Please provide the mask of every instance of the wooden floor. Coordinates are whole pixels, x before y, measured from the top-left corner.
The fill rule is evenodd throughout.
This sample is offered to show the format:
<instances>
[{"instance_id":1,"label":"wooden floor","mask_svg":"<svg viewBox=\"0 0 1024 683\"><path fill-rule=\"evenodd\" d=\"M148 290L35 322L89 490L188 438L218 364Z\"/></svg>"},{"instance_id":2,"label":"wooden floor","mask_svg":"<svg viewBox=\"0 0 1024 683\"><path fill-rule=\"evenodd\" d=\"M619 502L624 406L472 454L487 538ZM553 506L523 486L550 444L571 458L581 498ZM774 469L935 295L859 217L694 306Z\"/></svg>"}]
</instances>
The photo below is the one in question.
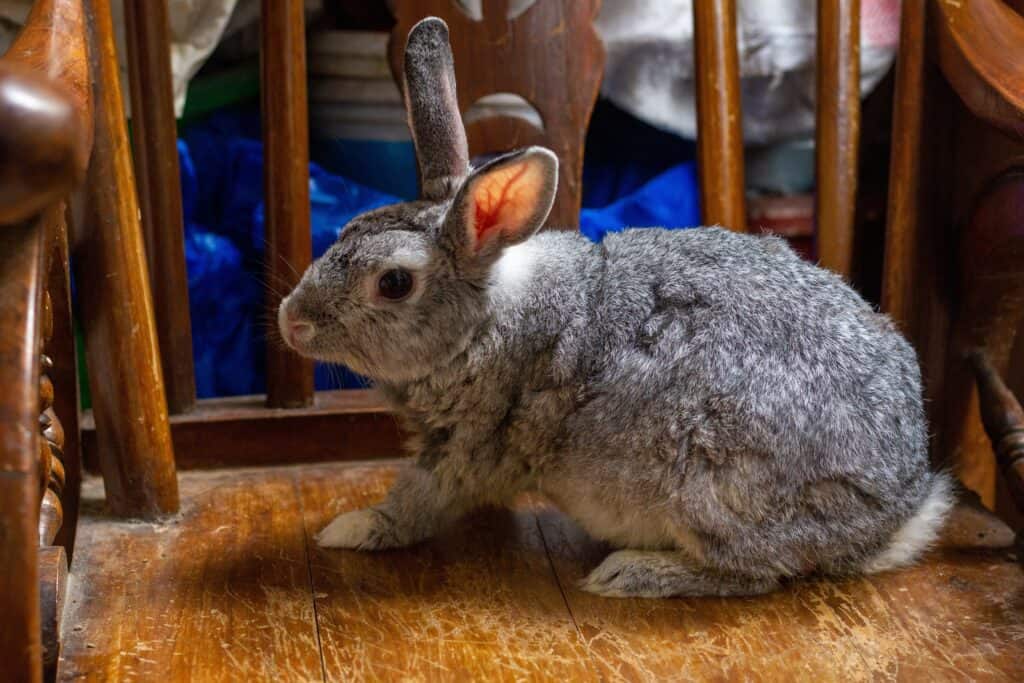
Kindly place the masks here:
<instances>
[{"instance_id":1,"label":"wooden floor","mask_svg":"<svg viewBox=\"0 0 1024 683\"><path fill-rule=\"evenodd\" d=\"M494 511L473 516L440 539L413 549L375 554L319 550L310 539L335 514L378 501L394 476L394 464L378 465L338 465L181 473L183 511L178 519L163 525L119 522L102 516L100 484L87 484L67 611L59 680L122 681L577 680L971 680L1024 680L1024 573L1010 553L933 555L923 567L862 580L803 582L771 596L748 599L613 600L581 593L574 585L606 551L544 503L526 501L514 512Z\"/></svg>"}]
</instances>

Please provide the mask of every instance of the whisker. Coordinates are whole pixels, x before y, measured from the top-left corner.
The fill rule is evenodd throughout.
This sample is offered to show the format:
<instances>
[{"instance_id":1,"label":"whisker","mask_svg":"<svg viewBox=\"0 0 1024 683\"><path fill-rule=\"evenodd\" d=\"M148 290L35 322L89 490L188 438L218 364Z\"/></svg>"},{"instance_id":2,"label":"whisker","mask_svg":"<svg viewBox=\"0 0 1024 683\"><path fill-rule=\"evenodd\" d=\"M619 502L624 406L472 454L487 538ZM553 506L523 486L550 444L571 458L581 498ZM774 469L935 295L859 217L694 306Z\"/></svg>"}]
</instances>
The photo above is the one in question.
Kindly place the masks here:
<instances>
[{"instance_id":1,"label":"whisker","mask_svg":"<svg viewBox=\"0 0 1024 683\"><path fill-rule=\"evenodd\" d=\"M289 292L293 289L297 283L289 280L277 273L263 273L262 277L249 273L248 275L266 286L279 286Z\"/></svg>"},{"instance_id":2,"label":"whisker","mask_svg":"<svg viewBox=\"0 0 1024 683\"><path fill-rule=\"evenodd\" d=\"M265 255L272 252L279 258L284 265L288 267L297 278L301 278L301 275L297 272L295 268L283 255L273 250L269 241L265 237L259 238L263 243Z\"/></svg>"}]
</instances>

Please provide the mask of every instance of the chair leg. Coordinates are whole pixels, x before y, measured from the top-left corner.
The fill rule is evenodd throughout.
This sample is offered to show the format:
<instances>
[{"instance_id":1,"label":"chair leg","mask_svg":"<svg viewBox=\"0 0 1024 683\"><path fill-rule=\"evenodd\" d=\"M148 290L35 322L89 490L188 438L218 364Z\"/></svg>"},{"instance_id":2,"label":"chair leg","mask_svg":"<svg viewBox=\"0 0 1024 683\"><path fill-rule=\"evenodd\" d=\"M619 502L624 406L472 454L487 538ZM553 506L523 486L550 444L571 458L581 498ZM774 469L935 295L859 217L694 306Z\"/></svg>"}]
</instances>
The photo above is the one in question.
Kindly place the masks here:
<instances>
[{"instance_id":1,"label":"chair leg","mask_svg":"<svg viewBox=\"0 0 1024 683\"><path fill-rule=\"evenodd\" d=\"M64 548L59 546L49 546L38 549L38 556L40 587L40 602L42 657L46 680L54 680L61 649L61 620L64 602L66 596L68 568L67 558Z\"/></svg>"},{"instance_id":2,"label":"chair leg","mask_svg":"<svg viewBox=\"0 0 1024 683\"><path fill-rule=\"evenodd\" d=\"M983 351L975 350L970 357L978 386L980 410L984 428L992 443L998 466L1002 471L1014 503L1024 513L1024 411L1017 399L1006 385Z\"/></svg>"},{"instance_id":3,"label":"chair leg","mask_svg":"<svg viewBox=\"0 0 1024 683\"><path fill-rule=\"evenodd\" d=\"M179 500L167 408L141 226L126 129L109 0L88 1L94 73L96 126L93 155L86 186L85 209L82 224L77 226L75 262L101 468L109 506L116 515L150 518L177 512Z\"/></svg>"}]
</instances>

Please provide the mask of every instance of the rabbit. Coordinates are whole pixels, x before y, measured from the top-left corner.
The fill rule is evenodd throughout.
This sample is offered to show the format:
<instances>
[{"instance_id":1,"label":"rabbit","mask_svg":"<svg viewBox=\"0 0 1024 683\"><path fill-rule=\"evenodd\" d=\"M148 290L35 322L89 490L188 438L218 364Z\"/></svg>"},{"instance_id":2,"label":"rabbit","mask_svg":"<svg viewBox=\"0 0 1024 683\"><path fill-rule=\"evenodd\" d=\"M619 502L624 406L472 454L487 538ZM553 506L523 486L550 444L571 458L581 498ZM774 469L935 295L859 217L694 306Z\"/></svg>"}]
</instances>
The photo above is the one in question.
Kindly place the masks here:
<instances>
[{"instance_id":1,"label":"rabbit","mask_svg":"<svg viewBox=\"0 0 1024 683\"><path fill-rule=\"evenodd\" d=\"M472 169L458 107L448 28L441 19L427 18L411 29L405 50L405 97L420 177L421 199L370 211L351 220L332 247L311 265L277 311L284 342L304 356L345 365L373 380L409 433L414 460L401 470L383 503L340 515L316 536L320 546L368 550L404 547L430 538L479 505L508 505L520 491L539 491L595 538L607 543L611 553L581 582L586 592L615 597L740 596L762 594L807 574L850 575L878 572L910 564L935 540L952 506L952 478L929 465L920 373L915 352L888 318L874 310L837 275L803 261L779 238L704 227L685 230L629 229L594 244L576 231L539 231L555 200L558 159L541 146L519 150Z\"/></svg>"}]
</instances>

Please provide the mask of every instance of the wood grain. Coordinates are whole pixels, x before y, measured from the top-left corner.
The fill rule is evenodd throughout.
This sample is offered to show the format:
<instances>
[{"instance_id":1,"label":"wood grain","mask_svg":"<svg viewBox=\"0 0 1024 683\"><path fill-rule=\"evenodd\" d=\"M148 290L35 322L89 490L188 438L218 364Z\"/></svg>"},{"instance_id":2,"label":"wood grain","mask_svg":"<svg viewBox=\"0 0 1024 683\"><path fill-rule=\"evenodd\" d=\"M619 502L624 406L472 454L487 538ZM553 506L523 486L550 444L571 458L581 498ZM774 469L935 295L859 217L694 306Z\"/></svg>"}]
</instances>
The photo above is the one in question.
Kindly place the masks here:
<instances>
[{"instance_id":1,"label":"wood grain","mask_svg":"<svg viewBox=\"0 0 1024 683\"><path fill-rule=\"evenodd\" d=\"M697 133L697 157L699 173L702 221L705 225L719 225L741 232L746 231L742 129L736 23L736 0L706 0L693 3L694 23L694 59L696 78Z\"/></svg>"},{"instance_id":2,"label":"wood grain","mask_svg":"<svg viewBox=\"0 0 1024 683\"><path fill-rule=\"evenodd\" d=\"M39 545L43 548L51 546L64 523L64 507L61 497L66 479L64 464L65 433L60 419L55 410L56 390L51 376L54 366L51 356L47 355L51 350L55 326L54 302L49 291L44 288L41 299L39 316L40 338L41 345L37 428L40 432L39 448L42 500L39 515ZM44 285L56 279L51 257L61 257L58 242L66 234L64 202L58 202L44 211L40 218L40 227L44 234L44 248L41 269ZM55 663L55 656L45 663L50 666Z\"/></svg>"},{"instance_id":3,"label":"wood grain","mask_svg":"<svg viewBox=\"0 0 1024 683\"><path fill-rule=\"evenodd\" d=\"M0 165L0 223L10 223L28 219L67 193L80 180L74 157L79 135L79 121L64 88L47 80L45 76L24 66L0 61L0 144L4 148L3 161Z\"/></svg>"},{"instance_id":4,"label":"wood grain","mask_svg":"<svg viewBox=\"0 0 1024 683\"><path fill-rule=\"evenodd\" d=\"M1017 333L1024 321L1024 234L1021 228L1021 217L1024 213L1024 172L1011 172L993 180L976 198L972 211L963 230L958 264L959 296L946 383L948 395L944 428L952 459L966 485L979 493L986 504L993 507L995 500L996 468L988 438L983 430L974 373L967 360L968 354L977 349L983 350L996 373L1006 374Z\"/></svg>"},{"instance_id":5,"label":"wood grain","mask_svg":"<svg viewBox=\"0 0 1024 683\"><path fill-rule=\"evenodd\" d=\"M1024 139L1024 63L1021 56L1024 39L1024 18L1002 0L972 0L968 2L934 2L934 21L938 64L964 104L977 116L1019 139Z\"/></svg>"},{"instance_id":6,"label":"wood grain","mask_svg":"<svg viewBox=\"0 0 1024 683\"><path fill-rule=\"evenodd\" d=\"M884 258L881 308L906 330L911 327L914 319L912 290L915 284L915 248L921 226L923 202L921 185L922 131L924 126L925 86L927 65L924 33L927 0L906 0L901 9L900 41L895 69L896 75L889 177L890 181L887 210L888 215Z\"/></svg>"},{"instance_id":7,"label":"wood grain","mask_svg":"<svg viewBox=\"0 0 1024 683\"><path fill-rule=\"evenodd\" d=\"M76 579L65 615L65 641L58 676L59 681L322 681L312 595L298 500L292 473L231 471L181 476L182 504L181 515L159 524L124 521L102 515L102 489L94 478L83 489L83 515L74 570Z\"/></svg>"},{"instance_id":8,"label":"wood grain","mask_svg":"<svg viewBox=\"0 0 1024 683\"><path fill-rule=\"evenodd\" d=\"M514 512L495 511L476 514L435 540L407 550L375 554L310 548L311 567L326 677L330 680L396 680L407 674L421 680L595 680L595 673L555 580L532 511L527 507ZM335 467L305 469L298 480L309 538L340 512L369 506L382 498L395 473L392 467L368 466L339 470Z\"/></svg>"},{"instance_id":9,"label":"wood grain","mask_svg":"<svg viewBox=\"0 0 1024 683\"><path fill-rule=\"evenodd\" d=\"M152 517L176 512L178 503L174 466L152 304L121 95L109 0L89 1L96 86L96 118L95 147L89 173L83 223L75 226L79 231L75 265L101 465L106 483L107 499L111 509L124 516Z\"/></svg>"},{"instance_id":10,"label":"wood grain","mask_svg":"<svg viewBox=\"0 0 1024 683\"><path fill-rule=\"evenodd\" d=\"M196 398L188 287L184 246L184 226L170 56L170 42L167 3L148 0L129 0L124 4L127 57L131 95L133 154L139 205L146 250L168 409L173 414L188 412L194 406Z\"/></svg>"},{"instance_id":11,"label":"wood grain","mask_svg":"<svg viewBox=\"0 0 1024 683\"><path fill-rule=\"evenodd\" d=\"M39 563L43 665L47 680L53 680L55 675L61 648L61 635L60 631L64 602L66 597L68 566L64 547L50 546L39 549L38 559Z\"/></svg>"},{"instance_id":12,"label":"wood grain","mask_svg":"<svg viewBox=\"0 0 1024 683\"><path fill-rule=\"evenodd\" d=\"M956 13L959 30L978 20L977 12L990 12L990 3L936 3L913 0L903 4L893 128L893 146L882 307L895 318L919 352L932 432L932 455L938 463L954 466L966 484L1019 528L1024 522L1005 501L990 449L980 424L972 374L964 355L977 346L987 347L998 370L1004 372L1019 323L1019 294L1015 294L1013 217L1020 200L1015 200L1012 185L991 193L1024 162L1024 142L975 110L943 59L941 42L950 40L941 25ZM983 68L984 61L961 62L961 69ZM936 145L934 140L950 140L950 145Z\"/></svg>"},{"instance_id":13,"label":"wood grain","mask_svg":"<svg viewBox=\"0 0 1024 683\"><path fill-rule=\"evenodd\" d=\"M931 47L926 29L929 0L906 0L901 7L901 28L895 87L886 236L882 281L881 309L891 316L917 350L928 397L927 405L929 422L933 426L932 457L937 464L950 464L943 440L946 356L951 325L954 278L946 269L955 258L955 233L952 221L952 191L957 182L952 146L931 144L935 140L957 139L955 97L928 58Z\"/></svg>"},{"instance_id":14,"label":"wood grain","mask_svg":"<svg viewBox=\"0 0 1024 683\"><path fill-rule=\"evenodd\" d=\"M295 286L312 259L309 192L309 144L307 104L304 3L300 0L261 0L261 48L260 52L264 158L265 234L265 276L268 284L267 307L269 319L276 320L282 292L288 292ZM267 344L267 406L274 408L297 408L312 405L314 390L312 362L302 358L281 344Z\"/></svg>"},{"instance_id":15,"label":"wood grain","mask_svg":"<svg viewBox=\"0 0 1024 683\"><path fill-rule=\"evenodd\" d=\"M57 209L59 213L52 227L48 232L49 270L46 287L52 307L53 331L46 350L52 364L47 371L56 388L53 410L61 426L62 435L61 460L64 470L64 480L61 492L63 523L54 542L65 549L69 563L73 557L81 476L81 462L79 420L79 388L71 303L67 212L62 202Z\"/></svg>"},{"instance_id":16,"label":"wood grain","mask_svg":"<svg viewBox=\"0 0 1024 683\"><path fill-rule=\"evenodd\" d=\"M81 0L36 0L24 26L0 62L0 142L4 151L0 166L0 224L28 219L61 198L84 178L92 140L91 124L92 119L83 13Z\"/></svg>"},{"instance_id":17,"label":"wood grain","mask_svg":"<svg viewBox=\"0 0 1024 683\"><path fill-rule=\"evenodd\" d=\"M1015 681L1024 676L1024 572L1010 551L938 552L915 568L861 579L803 581L757 599L621 600L598 598L579 592L574 583L608 552L545 502L528 496L512 511L485 511L472 515L438 538L412 548L375 554L316 549L309 538L336 513L374 503L384 494L398 465L381 463L182 473L182 517L160 525L123 522L100 514L98 482L87 484L79 550L65 626L65 642L58 680L499 680L749 680L753 681L946 680Z\"/></svg>"},{"instance_id":18,"label":"wood grain","mask_svg":"<svg viewBox=\"0 0 1024 683\"><path fill-rule=\"evenodd\" d=\"M818 3L817 26L816 95L816 213L818 237L818 254L821 265L849 279L854 273L854 234L857 188L860 115L860 0L826 0Z\"/></svg>"},{"instance_id":19,"label":"wood grain","mask_svg":"<svg viewBox=\"0 0 1024 683\"><path fill-rule=\"evenodd\" d=\"M1016 138L976 116L952 95L956 126L952 146L953 163L946 172L950 196L948 214L935 217L954 226L957 252L944 259L941 279L951 291L947 302L954 328L949 338L949 358L943 379L943 392L934 394L933 405L941 405L946 411L935 422L940 450L963 476L963 480L983 494L985 502L1019 529L1024 529L1024 517L1015 507L1001 477L997 476L994 459L973 406L968 417L963 401L973 401L974 377L962 359L972 342L965 337L982 338L993 362L1017 392L1024 390L1024 374L1010 370L1014 364L1024 369L1024 347L1013 353L1007 346L1021 346L1013 311L1020 310L1019 294L1013 295L1014 269L1012 231L1014 204L1012 187L1003 187L1005 180L1018 177L1024 165L1024 139ZM988 242L995 239L1005 247L992 249ZM980 300L981 307L974 311L969 299ZM972 261L975 267L964 270ZM1009 204L999 207L1005 199ZM935 222L929 230L935 232Z\"/></svg>"},{"instance_id":20,"label":"wood grain","mask_svg":"<svg viewBox=\"0 0 1024 683\"><path fill-rule=\"evenodd\" d=\"M57 84L69 99L79 120L73 157L76 176L81 183L86 172L93 139L93 98L85 10L82 0L35 0L22 28L3 57L3 62L15 62L46 76L51 82Z\"/></svg>"},{"instance_id":21,"label":"wood grain","mask_svg":"<svg viewBox=\"0 0 1024 683\"><path fill-rule=\"evenodd\" d=\"M54 320L66 311L43 290L50 277L48 267L59 239L63 207L56 201L83 178L92 140L92 121L83 9L78 0L40 0L35 3L20 33L0 62L0 150L0 223L14 222L0 229L0 382L3 392L0 402L0 556L3 566L0 576L0 659L6 681L39 681L43 674L43 663L53 664L56 625L59 621L59 575L50 571L58 566L46 560L57 551L37 552L42 498L45 512L61 510L55 494L67 481L60 461L52 461L50 448L40 436L40 401L48 408L54 399L50 375L54 367L41 361L41 339L63 331L62 321ZM44 427L45 437L63 442L62 431Z\"/></svg>"},{"instance_id":22,"label":"wood grain","mask_svg":"<svg viewBox=\"0 0 1024 683\"><path fill-rule=\"evenodd\" d=\"M509 20L509 8L515 4L506 0L484 3L483 17L478 22L449 0L400 0L393 5L396 21L389 44L390 61L396 80L401 86L406 38L414 23L427 16L441 17L449 26L456 73L459 106L464 116L482 97L499 93L517 94L535 108L542 121L542 130L518 117L488 117L468 122L466 129L471 156L497 153L535 144L550 147L560 159L559 185L554 206L547 222L551 228L578 229L582 192L582 169L585 134L598 93L605 52L593 26L600 4L598 0L543 0Z\"/></svg>"},{"instance_id":23,"label":"wood grain","mask_svg":"<svg viewBox=\"0 0 1024 683\"><path fill-rule=\"evenodd\" d=\"M199 401L195 410L190 414L171 417L170 422L178 468L198 469L392 458L404 455L401 430L375 390L343 390L317 393L315 405L305 409L266 409L264 396L249 396ZM98 445L91 413L83 415L83 447L87 463L95 463Z\"/></svg>"},{"instance_id":24,"label":"wood grain","mask_svg":"<svg viewBox=\"0 0 1024 683\"><path fill-rule=\"evenodd\" d=\"M934 555L918 568L860 579L804 581L764 597L740 599L610 600L583 593L574 586L608 551L564 517L553 511L540 514L540 523L569 606L604 680L733 680L756 681L942 680L1019 680L1024 673L1024 653L1018 640L1024 635L1024 613L1020 609L1024 588L1024 572L1009 552Z\"/></svg>"},{"instance_id":25,"label":"wood grain","mask_svg":"<svg viewBox=\"0 0 1024 683\"><path fill-rule=\"evenodd\" d=\"M0 462L0 556L3 566L0 577L0 660L13 681L38 681L41 676L41 654L37 547L40 494L38 408L40 328L38 314L41 298L44 240L40 220L6 226L0 229L0 340Z\"/></svg>"}]
</instances>

